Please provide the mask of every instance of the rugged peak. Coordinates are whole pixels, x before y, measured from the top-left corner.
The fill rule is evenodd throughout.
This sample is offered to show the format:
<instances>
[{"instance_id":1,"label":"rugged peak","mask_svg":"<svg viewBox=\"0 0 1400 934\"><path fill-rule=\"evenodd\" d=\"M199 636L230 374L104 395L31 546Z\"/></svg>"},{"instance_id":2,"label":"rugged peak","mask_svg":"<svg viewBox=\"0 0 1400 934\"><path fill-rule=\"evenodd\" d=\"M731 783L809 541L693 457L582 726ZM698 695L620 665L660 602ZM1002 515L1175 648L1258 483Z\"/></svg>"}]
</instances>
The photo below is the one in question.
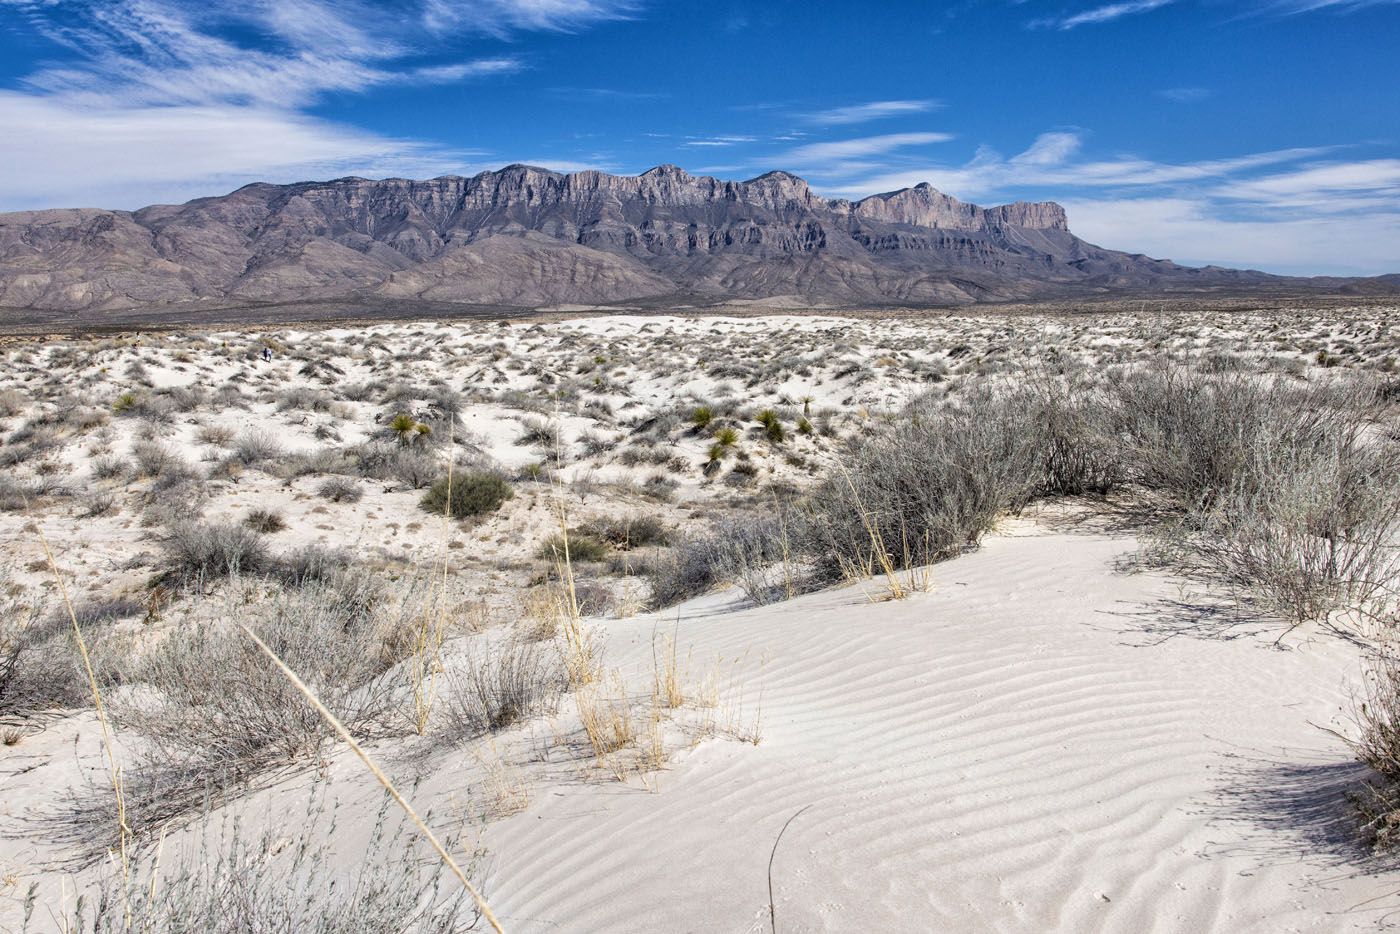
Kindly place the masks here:
<instances>
[{"instance_id":1,"label":"rugged peak","mask_svg":"<svg viewBox=\"0 0 1400 934\"><path fill-rule=\"evenodd\" d=\"M981 209L961 202L938 191L926 182L913 187L874 195L855 203L856 216L873 220L921 227L978 229L984 226Z\"/></svg>"},{"instance_id":2,"label":"rugged peak","mask_svg":"<svg viewBox=\"0 0 1400 934\"><path fill-rule=\"evenodd\" d=\"M1069 231L1066 212L1062 206L1055 202L1015 202L1010 204L1000 206L988 210L1002 223L1025 228Z\"/></svg>"},{"instance_id":3,"label":"rugged peak","mask_svg":"<svg viewBox=\"0 0 1400 934\"><path fill-rule=\"evenodd\" d=\"M680 180L688 180L693 177L683 169L670 163L656 166L643 173L639 177L647 179L658 179L662 178Z\"/></svg>"}]
</instances>

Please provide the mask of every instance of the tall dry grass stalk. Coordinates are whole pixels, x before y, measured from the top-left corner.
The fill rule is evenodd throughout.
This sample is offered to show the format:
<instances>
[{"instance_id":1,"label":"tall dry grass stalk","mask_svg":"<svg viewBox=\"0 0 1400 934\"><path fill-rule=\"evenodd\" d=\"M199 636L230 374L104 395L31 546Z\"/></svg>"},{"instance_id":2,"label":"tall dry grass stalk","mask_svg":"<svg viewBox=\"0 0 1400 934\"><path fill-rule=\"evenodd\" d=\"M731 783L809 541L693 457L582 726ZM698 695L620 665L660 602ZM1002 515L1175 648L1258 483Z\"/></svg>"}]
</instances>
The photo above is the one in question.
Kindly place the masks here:
<instances>
[{"instance_id":1,"label":"tall dry grass stalk","mask_svg":"<svg viewBox=\"0 0 1400 934\"><path fill-rule=\"evenodd\" d=\"M100 727L102 741L115 800L118 829L118 857L124 883L123 892L127 892L131 875L131 848L133 835L127 819L126 804L121 768L117 759L113 735L86 643L66 585L59 571L49 543L41 527L36 525L38 536L50 570L58 588L78 647ZM130 927L131 915L129 901L125 908L126 925Z\"/></svg>"},{"instance_id":2,"label":"tall dry grass stalk","mask_svg":"<svg viewBox=\"0 0 1400 934\"><path fill-rule=\"evenodd\" d=\"M901 580L894 562L878 526L878 520L865 506L850 474L844 465L840 465L841 472L850 490L852 497L870 541L873 562L878 563L886 582L888 597L892 599L902 599L909 595L909 590Z\"/></svg>"},{"instance_id":3,"label":"tall dry grass stalk","mask_svg":"<svg viewBox=\"0 0 1400 934\"><path fill-rule=\"evenodd\" d=\"M564 659L571 687L578 689L593 683L599 676L597 649L592 633L583 627L577 595L576 581L571 560L567 505L562 476L557 475L552 481L557 524L559 528L558 545L553 545L558 573L564 586L564 610L561 629L564 645ZM556 460L561 469L557 474L562 474L563 448L561 429L556 428Z\"/></svg>"},{"instance_id":4,"label":"tall dry grass stalk","mask_svg":"<svg viewBox=\"0 0 1400 934\"><path fill-rule=\"evenodd\" d=\"M352 750L425 838L475 902L482 915L498 934L504 934L504 929L480 892L470 881L461 867L383 771L353 737L345 726L330 711L290 667L247 626L240 623L240 627Z\"/></svg>"},{"instance_id":5,"label":"tall dry grass stalk","mask_svg":"<svg viewBox=\"0 0 1400 934\"><path fill-rule=\"evenodd\" d=\"M414 690L415 729L420 737L427 732L436 692L438 674L441 670L441 648L444 636L449 569L448 540L450 531L453 473L455 462L453 443L454 426L450 424L448 440L448 465L440 541L441 574L435 577L438 587L437 599L428 601L424 607L424 614L417 633L412 673Z\"/></svg>"}]
</instances>

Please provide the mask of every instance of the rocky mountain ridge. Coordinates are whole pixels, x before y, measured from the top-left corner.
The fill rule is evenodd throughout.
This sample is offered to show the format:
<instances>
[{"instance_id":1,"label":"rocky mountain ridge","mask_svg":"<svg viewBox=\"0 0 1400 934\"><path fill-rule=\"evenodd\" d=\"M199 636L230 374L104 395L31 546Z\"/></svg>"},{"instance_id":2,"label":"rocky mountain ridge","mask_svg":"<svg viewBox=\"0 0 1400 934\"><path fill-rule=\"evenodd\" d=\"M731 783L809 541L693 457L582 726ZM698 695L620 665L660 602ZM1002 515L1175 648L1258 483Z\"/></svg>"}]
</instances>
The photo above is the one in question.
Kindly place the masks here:
<instances>
[{"instance_id":1,"label":"rocky mountain ridge","mask_svg":"<svg viewBox=\"0 0 1400 934\"><path fill-rule=\"evenodd\" d=\"M527 307L561 304L700 303L785 299L822 306L959 304L1131 293L1263 288L1394 290L1390 276L1370 280L1294 279L1213 267L1198 269L1097 247L1074 236L1060 204L1022 202L986 208L960 201L925 184L856 201L822 199L798 176L776 170L746 181L726 181L663 165L632 177L589 171L565 174L517 164L471 177L447 176L427 180L350 178L282 185L254 183L222 196L125 212L83 208L0 214L0 308L87 312L184 304L383 299Z\"/></svg>"}]
</instances>

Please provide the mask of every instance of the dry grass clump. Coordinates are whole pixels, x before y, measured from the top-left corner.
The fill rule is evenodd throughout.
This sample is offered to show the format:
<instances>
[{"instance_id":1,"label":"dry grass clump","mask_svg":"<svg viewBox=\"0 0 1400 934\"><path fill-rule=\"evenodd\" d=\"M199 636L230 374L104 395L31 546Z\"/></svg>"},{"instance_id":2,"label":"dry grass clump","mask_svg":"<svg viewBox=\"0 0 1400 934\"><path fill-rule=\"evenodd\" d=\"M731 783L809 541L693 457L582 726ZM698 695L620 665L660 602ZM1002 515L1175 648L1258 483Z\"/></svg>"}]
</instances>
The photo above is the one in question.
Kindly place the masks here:
<instances>
[{"instance_id":1,"label":"dry grass clump","mask_svg":"<svg viewBox=\"0 0 1400 934\"><path fill-rule=\"evenodd\" d=\"M387 795L358 857L349 857L332 837L345 818L338 802L327 806L322 795L312 794L298 823L313 830L289 843L279 826L271 823L258 833L241 820L226 818L173 857L157 848L125 877L115 872L94 898L81 898L62 920L62 929L78 934L116 934L132 931L249 934L292 932L323 934L381 931L454 934L477 927L481 910L440 861L423 861L415 830L405 820L391 821ZM471 852L465 868L474 877L482 872L484 852ZM460 841L449 837L444 844L458 850Z\"/></svg>"},{"instance_id":2,"label":"dry grass clump","mask_svg":"<svg viewBox=\"0 0 1400 934\"><path fill-rule=\"evenodd\" d=\"M468 738L503 729L555 709L560 695L567 687L567 678L558 653L552 646L521 639L513 639L493 648L482 644L459 665L448 668L446 677L448 690L443 702L443 712L449 732L455 736Z\"/></svg>"},{"instance_id":3,"label":"dry grass clump","mask_svg":"<svg viewBox=\"0 0 1400 934\"><path fill-rule=\"evenodd\" d=\"M791 562L796 558L797 544L793 541L786 518L773 515L749 515L719 520L705 533L683 539L673 547L656 553L643 569L651 590L649 605L654 609L667 607L706 593L720 583L731 582L739 586L751 601L760 605L795 593L797 587ZM803 542L802 547L812 547L812 542Z\"/></svg>"},{"instance_id":4,"label":"dry grass clump","mask_svg":"<svg viewBox=\"0 0 1400 934\"><path fill-rule=\"evenodd\" d=\"M590 535L575 531L571 531L567 539L567 548L570 560L579 563L598 563L607 560L610 550L607 543ZM538 550L538 555L553 562L561 560L566 548L566 543L563 534L556 533L545 540Z\"/></svg>"},{"instance_id":5,"label":"dry grass clump","mask_svg":"<svg viewBox=\"0 0 1400 934\"><path fill-rule=\"evenodd\" d=\"M65 614L61 619L45 618L43 605L37 599L25 599L11 589L9 570L0 567L0 722L25 719L44 712L82 707L90 703L88 687L71 634L64 627L72 623ZM106 620L91 614L83 614L78 623L95 632L88 638L97 643L93 636ZM96 666L106 669L102 661L107 655L93 646Z\"/></svg>"},{"instance_id":6,"label":"dry grass clump","mask_svg":"<svg viewBox=\"0 0 1400 934\"><path fill-rule=\"evenodd\" d=\"M609 515L596 517L584 523L579 531L583 534L591 536L619 550L630 550L649 546L669 544L673 536L672 530L660 519L653 515L635 515L615 516Z\"/></svg>"}]
</instances>

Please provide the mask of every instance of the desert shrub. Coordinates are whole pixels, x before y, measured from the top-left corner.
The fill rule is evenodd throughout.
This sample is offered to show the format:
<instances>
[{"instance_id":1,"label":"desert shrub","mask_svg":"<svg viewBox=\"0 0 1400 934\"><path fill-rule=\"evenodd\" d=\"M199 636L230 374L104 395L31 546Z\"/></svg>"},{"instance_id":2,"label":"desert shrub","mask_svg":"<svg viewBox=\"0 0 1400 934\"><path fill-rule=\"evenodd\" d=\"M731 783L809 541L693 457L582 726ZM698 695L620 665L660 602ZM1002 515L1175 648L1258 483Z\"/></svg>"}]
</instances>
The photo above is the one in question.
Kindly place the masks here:
<instances>
[{"instance_id":1,"label":"desert shrub","mask_svg":"<svg viewBox=\"0 0 1400 934\"><path fill-rule=\"evenodd\" d=\"M716 524L708 533L685 538L671 548L658 550L641 570L650 585L649 607L661 609L706 593L722 582L734 582L757 604L771 601L773 589L782 575L772 567L793 551L785 550L786 524L775 518L746 517L727 519Z\"/></svg>"},{"instance_id":2,"label":"desert shrub","mask_svg":"<svg viewBox=\"0 0 1400 934\"><path fill-rule=\"evenodd\" d=\"M691 411L689 420L697 431L704 431L711 423L714 420L715 414L711 406L707 405L698 405Z\"/></svg>"},{"instance_id":3,"label":"desert shrub","mask_svg":"<svg viewBox=\"0 0 1400 934\"><path fill-rule=\"evenodd\" d=\"M344 550L328 548L313 543L280 554L270 562L268 573L290 586L301 586L311 582L322 582L336 579L342 570L351 564L350 554Z\"/></svg>"},{"instance_id":4,"label":"desert shrub","mask_svg":"<svg viewBox=\"0 0 1400 934\"><path fill-rule=\"evenodd\" d=\"M161 543L164 554L165 576L183 583L197 583L240 574L261 574L271 567L270 556L259 534L241 525L229 522L199 522L189 521L171 525Z\"/></svg>"},{"instance_id":5,"label":"desert shrub","mask_svg":"<svg viewBox=\"0 0 1400 934\"><path fill-rule=\"evenodd\" d=\"M257 430L249 430L239 435L233 442L230 449L230 459L246 467L256 466L275 459L282 454L282 447L270 434Z\"/></svg>"},{"instance_id":6,"label":"desert shrub","mask_svg":"<svg viewBox=\"0 0 1400 934\"><path fill-rule=\"evenodd\" d=\"M564 535L556 533L545 540L537 552L539 557L554 561L562 561L567 550L569 560L574 563L593 563L605 561L609 553L609 546L603 541L590 535L572 531L565 542Z\"/></svg>"},{"instance_id":7,"label":"desert shrub","mask_svg":"<svg viewBox=\"0 0 1400 934\"><path fill-rule=\"evenodd\" d=\"M124 468L120 458L109 455L95 458L91 462L91 470L93 478L102 480L111 479L120 475Z\"/></svg>"},{"instance_id":8,"label":"desert shrub","mask_svg":"<svg viewBox=\"0 0 1400 934\"><path fill-rule=\"evenodd\" d=\"M226 447L233 441L234 433L231 428L221 425L201 425L196 432L196 439L199 443L219 447Z\"/></svg>"},{"instance_id":9,"label":"desert shrub","mask_svg":"<svg viewBox=\"0 0 1400 934\"><path fill-rule=\"evenodd\" d=\"M143 616L147 610L147 603L129 596L93 597L77 601L73 605L73 618L69 616L66 608L60 608L49 614L45 622L46 633L54 635L68 635L74 617L84 631L101 627L121 619Z\"/></svg>"},{"instance_id":10,"label":"desert shrub","mask_svg":"<svg viewBox=\"0 0 1400 934\"><path fill-rule=\"evenodd\" d=\"M428 451L410 450L402 450L395 453L387 462L386 469L389 477L414 489L420 489L431 483L441 470L441 464L437 457Z\"/></svg>"},{"instance_id":11,"label":"desert shrub","mask_svg":"<svg viewBox=\"0 0 1400 934\"><path fill-rule=\"evenodd\" d=\"M1306 391L1240 374L1209 376L1178 366L1164 365L1122 374L1115 387L1113 417L1126 442L1127 465L1134 479L1147 489L1165 494L1181 508L1210 508L1219 495L1243 482L1252 483L1248 473L1253 453L1275 444L1289 444L1291 439L1327 437L1332 416Z\"/></svg>"},{"instance_id":12,"label":"desert shrub","mask_svg":"<svg viewBox=\"0 0 1400 934\"><path fill-rule=\"evenodd\" d=\"M30 403L25 394L15 388L0 389L0 416L5 418L14 417L23 413Z\"/></svg>"},{"instance_id":13,"label":"desert shrub","mask_svg":"<svg viewBox=\"0 0 1400 934\"><path fill-rule=\"evenodd\" d=\"M255 508L248 513L243 522L245 527L257 533L268 534L282 531L287 528L286 521L279 512L261 508Z\"/></svg>"},{"instance_id":14,"label":"desert shrub","mask_svg":"<svg viewBox=\"0 0 1400 934\"><path fill-rule=\"evenodd\" d=\"M574 600L581 616L590 617L606 616L616 609L617 600L613 590L602 581L585 579L574 581Z\"/></svg>"},{"instance_id":15,"label":"desert shrub","mask_svg":"<svg viewBox=\"0 0 1400 934\"><path fill-rule=\"evenodd\" d=\"M252 779L266 769L313 759L334 735L321 716L232 620L248 625L290 666L354 735L367 737L392 728L401 707L393 686L381 676L403 657L412 640L402 638L402 629L412 624L396 608L376 599L373 584L345 576L335 581L310 583L295 589L274 588L255 599L231 592L211 620L172 629L133 666L130 677L144 688L111 698L112 716L118 727L142 738L141 750L128 767L128 814L137 833L165 818L182 813L205 794Z\"/></svg>"},{"instance_id":16,"label":"desert shrub","mask_svg":"<svg viewBox=\"0 0 1400 934\"><path fill-rule=\"evenodd\" d=\"M593 456L605 452L613 446L613 442L605 436L591 430L580 433L577 440L585 456Z\"/></svg>"},{"instance_id":17,"label":"desert shrub","mask_svg":"<svg viewBox=\"0 0 1400 934\"><path fill-rule=\"evenodd\" d=\"M188 464L169 446L155 441L138 441L132 445L131 452L137 476L141 478L156 478L186 477L192 474Z\"/></svg>"},{"instance_id":18,"label":"desert shrub","mask_svg":"<svg viewBox=\"0 0 1400 934\"><path fill-rule=\"evenodd\" d=\"M844 468L822 482L811 497L809 515L822 543L812 555L821 571L833 577L890 562L896 567L932 563L975 545L1001 514L1021 508L1037 490L1041 472L1032 421L1023 407L988 391L975 391L955 401L941 404L927 396L916 399L893 425L860 443L849 452Z\"/></svg>"},{"instance_id":19,"label":"desert shrub","mask_svg":"<svg viewBox=\"0 0 1400 934\"><path fill-rule=\"evenodd\" d=\"M445 512L454 518L465 518L487 514L496 510L514 495L507 480L499 474L491 471L470 470L449 477L442 477L432 483L427 492L420 501L421 508L428 512L440 514Z\"/></svg>"},{"instance_id":20,"label":"desert shrub","mask_svg":"<svg viewBox=\"0 0 1400 934\"><path fill-rule=\"evenodd\" d=\"M1400 452L1337 425L1329 438L1260 445L1227 489L1212 492L1208 505L1193 508L1164 534L1164 542L1183 546L1178 562L1248 595L1269 611L1297 621L1321 618L1340 608L1374 619L1394 599L1393 584L1400 572Z\"/></svg>"},{"instance_id":21,"label":"desert shrub","mask_svg":"<svg viewBox=\"0 0 1400 934\"><path fill-rule=\"evenodd\" d=\"M1364 688L1351 709L1357 735L1345 737L1357 759L1372 769L1374 776L1351 796L1362 820L1362 832L1377 850L1393 849L1400 840L1400 658L1393 646L1379 652L1366 672Z\"/></svg>"},{"instance_id":22,"label":"desert shrub","mask_svg":"<svg viewBox=\"0 0 1400 934\"><path fill-rule=\"evenodd\" d=\"M116 507L116 498L114 494L104 491L96 491L82 497L77 504L77 515L82 518L94 518L104 516L112 513Z\"/></svg>"},{"instance_id":23,"label":"desert shrub","mask_svg":"<svg viewBox=\"0 0 1400 934\"><path fill-rule=\"evenodd\" d=\"M330 409L334 400L326 391L305 386L296 386L282 390L276 394L276 411L283 412L298 410L324 412Z\"/></svg>"},{"instance_id":24,"label":"desert shrub","mask_svg":"<svg viewBox=\"0 0 1400 934\"><path fill-rule=\"evenodd\" d=\"M85 707L92 703L89 685L71 629L72 622L66 611L45 613L38 599L25 599L10 587L10 571L0 568L0 721L26 718L42 712ZM141 610L124 599L79 601L73 611L84 633L95 672L108 684L119 680L120 649L110 637L110 622Z\"/></svg>"},{"instance_id":25,"label":"desert shrub","mask_svg":"<svg viewBox=\"0 0 1400 934\"><path fill-rule=\"evenodd\" d=\"M1118 415L1129 438L1128 464L1141 484L1157 492L1178 516L1158 536L1168 562L1224 583L1276 614L1297 621L1321 618L1337 610L1372 618L1393 602L1395 581L1400 569L1395 546L1400 537L1400 447L1371 429L1378 403L1370 387L1342 384L1300 388L1240 375L1210 376L1189 371L1159 369L1122 382Z\"/></svg>"},{"instance_id":26,"label":"desert shrub","mask_svg":"<svg viewBox=\"0 0 1400 934\"><path fill-rule=\"evenodd\" d=\"M336 503L356 503L363 497L363 489L357 482L347 477L331 477L321 483L317 488L317 494L323 498Z\"/></svg>"},{"instance_id":27,"label":"desert shrub","mask_svg":"<svg viewBox=\"0 0 1400 934\"><path fill-rule=\"evenodd\" d=\"M479 646L461 663L447 668L448 690L442 710L449 732L458 737L468 738L499 730L541 714L551 712L567 683L560 656L554 647L541 643L513 639L497 647Z\"/></svg>"},{"instance_id":28,"label":"desert shrub","mask_svg":"<svg viewBox=\"0 0 1400 934\"><path fill-rule=\"evenodd\" d=\"M545 446L551 446L557 441L557 426L549 420L540 418L522 417L520 421L522 431L517 443L526 446L532 445Z\"/></svg>"},{"instance_id":29,"label":"desert shrub","mask_svg":"<svg viewBox=\"0 0 1400 934\"><path fill-rule=\"evenodd\" d=\"M1104 387L1084 377L1041 372L1033 374L1025 387L1010 394L1009 405L1024 405L1029 423L1036 435L1036 448L1042 464L1042 476L1037 493L1054 496L1064 495L1107 494L1120 480L1123 473L1123 451L1111 413L1111 399Z\"/></svg>"},{"instance_id":30,"label":"desert shrub","mask_svg":"<svg viewBox=\"0 0 1400 934\"><path fill-rule=\"evenodd\" d=\"M619 550L626 550L655 545L669 544L672 534L671 529L656 516L640 515L624 516L600 516L585 523L582 528L583 532Z\"/></svg>"},{"instance_id":31,"label":"desert shrub","mask_svg":"<svg viewBox=\"0 0 1400 934\"><path fill-rule=\"evenodd\" d=\"M305 815L275 815L260 833L250 833L241 817L214 822L206 812L202 834L179 853L149 854L135 861L128 878L114 869L93 898L80 898L61 926L74 934L123 934L129 930L218 934L265 934L272 931L335 934L390 930L423 934L453 934L474 928L480 918L476 904L439 860L423 858L422 839L406 819L392 820L388 797L378 810L361 856L349 858L334 842L335 829L353 818L339 813L340 801L327 805L323 792L308 796ZM480 876L482 853L479 849L461 867L471 875ZM307 829L291 842L285 832L289 822ZM451 852L463 852L458 839L451 837L443 841ZM369 815L355 815L353 820L369 820Z\"/></svg>"},{"instance_id":32,"label":"desert shrub","mask_svg":"<svg viewBox=\"0 0 1400 934\"><path fill-rule=\"evenodd\" d=\"M792 548L786 523L778 518L753 518L721 522L708 540L711 575L717 581L727 581L736 584L752 602L759 605L770 603L794 587L791 564Z\"/></svg>"}]
</instances>

